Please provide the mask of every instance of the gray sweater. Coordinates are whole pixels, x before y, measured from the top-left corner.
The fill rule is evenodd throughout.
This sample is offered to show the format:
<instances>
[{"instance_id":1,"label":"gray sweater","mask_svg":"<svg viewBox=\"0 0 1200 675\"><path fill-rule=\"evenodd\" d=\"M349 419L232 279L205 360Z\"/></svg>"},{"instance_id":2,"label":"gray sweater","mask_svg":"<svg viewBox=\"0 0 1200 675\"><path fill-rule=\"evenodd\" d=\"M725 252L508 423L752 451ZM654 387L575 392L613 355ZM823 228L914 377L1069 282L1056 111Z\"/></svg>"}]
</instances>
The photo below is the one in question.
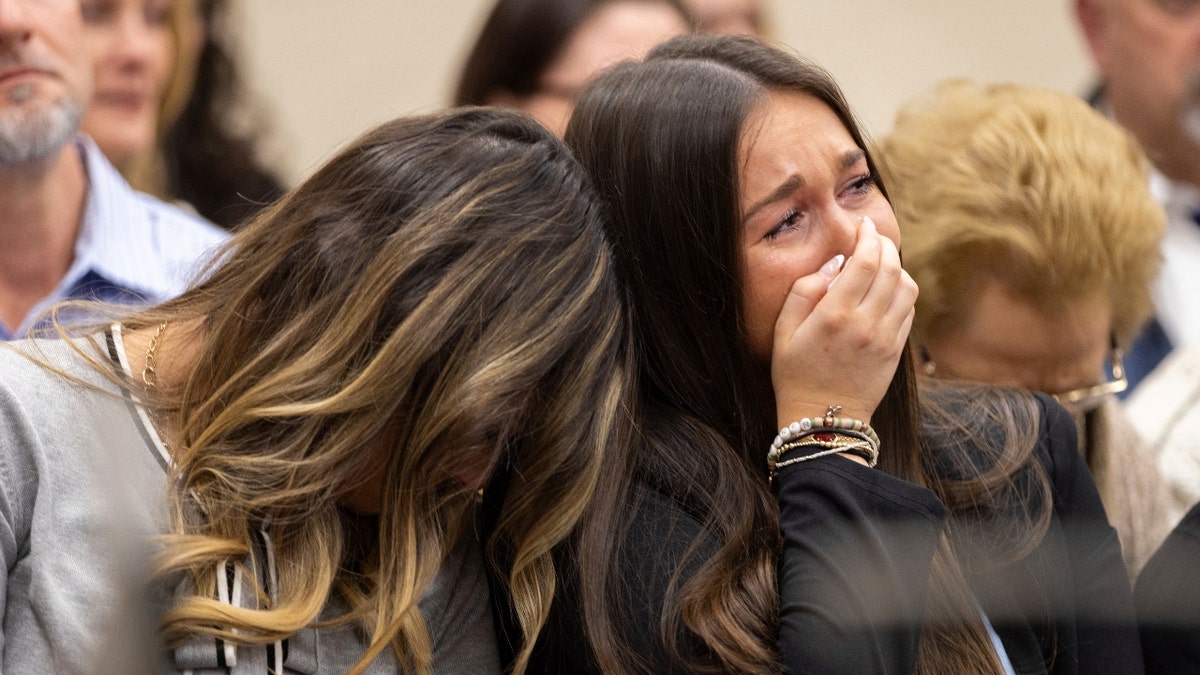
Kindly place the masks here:
<instances>
[{"instance_id":1,"label":"gray sweater","mask_svg":"<svg viewBox=\"0 0 1200 675\"><path fill-rule=\"evenodd\" d=\"M145 565L153 550L152 535L165 532L166 456L152 427L122 389L103 377L64 341L24 341L0 348L0 546L8 573L0 580L0 601L4 610L0 647L0 671L7 673L125 673L130 672L267 673L270 666L283 673L342 673L357 660L366 645L359 631L349 628L300 631L283 645L225 647L213 639L195 639L157 662L152 610L171 590L145 588ZM430 628L436 672L499 673L486 581L478 545L463 545L445 565L420 605ZM254 595L239 577L227 588L229 602L253 607ZM369 673L399 672L390 650L372 663ZM73 381L15 352L21 350L78 381ZM112 347L125 363L118 333Z\"/></svg>"}]
</instances>

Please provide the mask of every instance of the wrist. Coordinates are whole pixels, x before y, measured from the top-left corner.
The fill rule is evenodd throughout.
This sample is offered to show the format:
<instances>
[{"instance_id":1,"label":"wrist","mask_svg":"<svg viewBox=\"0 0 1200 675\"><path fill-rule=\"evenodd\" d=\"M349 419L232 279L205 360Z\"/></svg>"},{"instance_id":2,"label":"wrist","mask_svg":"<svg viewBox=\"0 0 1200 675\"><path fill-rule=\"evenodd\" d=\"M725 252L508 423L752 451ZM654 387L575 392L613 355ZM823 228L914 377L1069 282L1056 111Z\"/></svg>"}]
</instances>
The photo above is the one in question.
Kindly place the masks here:
<instances>
[{"instance_id":1,"label":"wrist","mask_svg":"<svg viewBox=\"0 0 1200 675\"><path fill-rule=\"evenodd\" d=\"M768 477L773 478L779 467L838 454L854 455L869 467L873 467L878 459L880 440L870 424L859 419L838 417L842 410L841 406L827 406L825 415L814 418L800 418L782 426L767 452Z\"/></svg>"},{"instance_id":2,"label":"wrist","mask_svg":"<svg viewBox=\"0 0 1200 675\"><path fill-rule=\"evenodd\" d=\"M854 399L846 400L844 398L836 404L830 404L828 399L824 403L806 400L777 401L777 424L781 429L795 421L807 418L815 420L826 417L832 407L838 410L831 416L859 420L866 424L870 423L874 408Z\"/></svg>"}]
</instances>

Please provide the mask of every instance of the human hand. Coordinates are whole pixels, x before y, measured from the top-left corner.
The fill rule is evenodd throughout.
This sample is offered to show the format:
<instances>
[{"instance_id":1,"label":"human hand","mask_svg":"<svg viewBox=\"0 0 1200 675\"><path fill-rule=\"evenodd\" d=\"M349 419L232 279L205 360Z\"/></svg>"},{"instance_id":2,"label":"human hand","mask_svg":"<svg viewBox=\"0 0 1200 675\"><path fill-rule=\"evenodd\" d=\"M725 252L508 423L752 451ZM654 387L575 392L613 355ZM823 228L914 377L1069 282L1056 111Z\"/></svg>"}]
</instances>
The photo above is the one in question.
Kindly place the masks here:
<instances>
[{"instance_id":1,"label":"human hand","mask_svg":"<svg viewBox=\"0 0 1200 675\"><path fill-rule=\"evenodd\" d=\"M822 416L829 405L842 405L840 416L869 421L894 375L911 326L918 289L914 281L902 268L895 242L879 234L869 216L860 223L855 250L839 272L837 257L817 272L797 279L792 285L775 324L771 369L780 427L800 418Z\"/></svg>"}]
</instances>

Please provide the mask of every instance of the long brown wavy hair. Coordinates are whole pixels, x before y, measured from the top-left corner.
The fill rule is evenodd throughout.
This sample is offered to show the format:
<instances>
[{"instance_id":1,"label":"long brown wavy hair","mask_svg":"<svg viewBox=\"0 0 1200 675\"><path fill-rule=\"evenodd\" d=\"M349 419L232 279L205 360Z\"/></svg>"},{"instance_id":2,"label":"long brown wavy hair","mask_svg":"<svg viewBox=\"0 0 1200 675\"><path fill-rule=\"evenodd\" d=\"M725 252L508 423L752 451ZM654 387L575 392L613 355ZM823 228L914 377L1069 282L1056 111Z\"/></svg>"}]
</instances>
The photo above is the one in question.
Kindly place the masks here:
<instances>
[{"instance_id":1,"label":"long brown wavy hair","mask_svg":"<svg viewBox=\"0 0 1200 675\"><path fill-rule=\"evenodd\" d=\"M512 566L497 571L513 600L527 646L514 669L521 672L555 594L556 578L550 551L571 533L597 483L603 452L627 442L625 405L631 366L621 302L593 190L565 146L525 116L481 107L397 120L366 133L236 235L198 285L177 299L124 320L129 330L169 323L176 344L194 338L194 362L180 382L137 389L159 414L178 420L179 435L171 440L171 530L159 568L164 574L185 575L197 591L169 608L162 622L169 642L203 634L239 643L270 643L311 625L335 593L349 608L334 624L357 623L371 640L353 672L361 672L389 646L407 671L429 671L432 641L416 605L457 539L472 535L478 484L458 479L506 466L514 484L486 547L503 549ZM237 609L214 599L215 563L253 556L252 536L267 522L277 547L278 600L261 609ZM378 531L354 540L343 498L373 475L383 474ZM159 361L184 352L170 349L167 332Z\"/></svg>"},{"instance_id":2,"label":"long brown wavy hair","mask_svg":"<svg viewBox=\"0 0 1200 675\"><path fill-rule=\"evenodd\" d=\"M644 62L621 65L597 78L581 97L565 138L593 178L607 209L620 277L629 303L638 363L642 434L636 445L631 481L646 483L671 496L703 525L696 541L715 540L716 552L698 544L675 573L662 621L662 637L684 670L766 672L779 669L775 647L778 618L776 563L779 546L778 507L765 479L764 452L775 432L775 407L769 371L749 353L740 292L738 143L747 113L772 90L798 91L826 103L865 152L869 149L837 84L821 67L748 38L687 36L659 45ZM1025 500L1008 494L1017 470L1033 467L1037 411L1032 398L1003 392L969 392L967 417L939 406L940 394L928 400L924 433L911 354L906 349L889 389L871 419L882 441L881 470L935 491L952 510L994 511L997 499ZM1000 667L951 545L952 524L935 553L927 597L927 616L918 653L918 672L999 672ZM596 528L580 575L610 580L584 589L585 625L604 672L636 671L646 667L621 633L622 587L614 578L623 538L609 533L600 541ZM1006 551L1016 557L1039 540L1050 513L1043 507L1025 515L1035 527L1013 526ZM622 523L631 498L604 487L596 506L611 512L596 522ZM680 642L695 637L706 647L701 662L690 660ZM1044 497L1047 484L1043 476L1031 483ZM688 581L679 583L685 568L697 570Z\"/></svg>"}]
</instances>

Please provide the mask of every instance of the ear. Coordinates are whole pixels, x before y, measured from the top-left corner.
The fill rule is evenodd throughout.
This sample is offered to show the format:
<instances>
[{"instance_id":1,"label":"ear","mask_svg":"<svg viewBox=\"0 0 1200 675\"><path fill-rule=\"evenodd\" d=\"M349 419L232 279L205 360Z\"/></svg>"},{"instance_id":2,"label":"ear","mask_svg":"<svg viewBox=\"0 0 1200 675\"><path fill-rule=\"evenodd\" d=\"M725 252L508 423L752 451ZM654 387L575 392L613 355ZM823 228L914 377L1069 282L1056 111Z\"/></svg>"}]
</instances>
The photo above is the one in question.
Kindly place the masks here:
<instances>
[{"instance_id":1,"label":"ear","mask_svg":"<svg viewBox=\"0 0 1200 675\"><path fill-rule=\"evenodd\" d=\"M1109 10L1105 0L1075 0L1074 5L1076 17L1090 49L1094 61L1103 73L1107 68L1108 56L1106 31L1105 27L1109 19L1106 14Z\"/></svg>"}]
</instances>

